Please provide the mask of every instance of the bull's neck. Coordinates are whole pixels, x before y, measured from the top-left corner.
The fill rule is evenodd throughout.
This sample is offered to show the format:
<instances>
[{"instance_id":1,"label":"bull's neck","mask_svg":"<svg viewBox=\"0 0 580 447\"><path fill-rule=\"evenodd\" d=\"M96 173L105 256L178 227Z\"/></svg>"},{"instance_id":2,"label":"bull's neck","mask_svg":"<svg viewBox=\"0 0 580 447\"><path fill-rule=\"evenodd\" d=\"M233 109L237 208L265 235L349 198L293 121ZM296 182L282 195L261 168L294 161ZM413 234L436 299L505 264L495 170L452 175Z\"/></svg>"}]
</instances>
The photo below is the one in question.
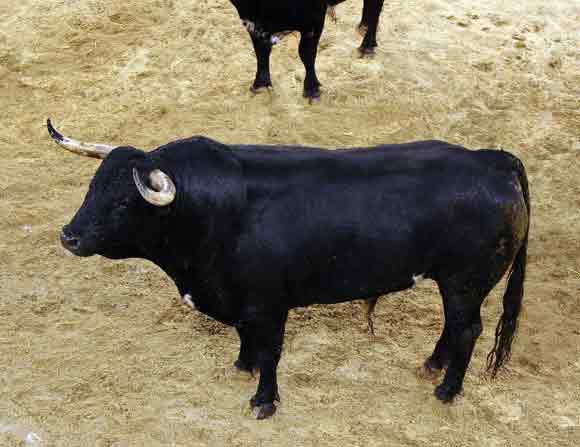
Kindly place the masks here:
<instances>
[{"instance_id":1,"label":"bull's neck","mask_svg":"<svg viewBox=\"0 0 580 447\"><path fill-rule=\"evenodd\" d=\"M174 282L181 296L186 294L190 295L198 310L211 317L227 324L233 324L236 317L233 307L233 300L226 291L231 289L228 283L230 275L227 273L231 264L231 259L222 244L218 244L214 238L190 238L176 237L177 232L168 232L169 236L165 236L161 239L161 243L150 246L145 257L163 270Z\"/></svg>"},{"instance_id":2,"label":"bull's neck","mask_svg":"<svg viewBox=\"0 0 580 447\"><path fill-rule=\"evenodd\" d=\"M232 298L225 291L236 289L230 286L232 263L240 229L241 211L245 205L245 189L243 181L241 164L228 147L203 137L194 138L157 152L155 163L172 178L177 188L175 200L165 211L157 214L154 228L143 241L149 259L158 265L173 279L181 293L190 295L201 311L215 318L224 320L230 318Z\"/></svg>"}]
</instances>

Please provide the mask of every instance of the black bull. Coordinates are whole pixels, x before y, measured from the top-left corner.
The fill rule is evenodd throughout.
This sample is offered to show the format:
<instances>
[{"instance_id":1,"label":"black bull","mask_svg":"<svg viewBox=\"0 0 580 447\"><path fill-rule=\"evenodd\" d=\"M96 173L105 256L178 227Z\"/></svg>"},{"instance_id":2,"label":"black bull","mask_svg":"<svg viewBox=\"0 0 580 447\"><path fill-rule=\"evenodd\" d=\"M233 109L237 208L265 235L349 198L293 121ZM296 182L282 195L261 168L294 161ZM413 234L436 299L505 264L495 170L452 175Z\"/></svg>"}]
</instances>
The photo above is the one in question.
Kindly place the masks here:
<instances>
[{"instance_id":1,"label":"black bull","mask_svg":"<svg viewBox=\"0 0 580 447\"><path fill-rule=\"evenodd\" d=\"M289 32L296 31L300 32L299 55L305 69L305 74L303 96L310 98L316 98L320 96L320 83L316 75L315 64L319 41L323 31L328 7L331 7L346 0L230 0L237 10L241 20L246 27L251 37L257 61L257 69L255 79L251 88L254 92L272 85L270 74L270 54L273 46L282 34ZM372 54L377 46L376 35L380 16L383 5L383 0L364 0L363 12L358 29L364 37L359 49L362 54Z\"/></svg>"},{"instance_id":2,"label":"black bull","mask_svg":"<svg viewBox=\"0 0 580 447\"><path fill-rule=\"evenodd\" d=\"M484 299L509 268L510 275L503 301L503 313L497 326L495 345L487 360L493 375L509 358L523 296L530 209L527 180L523 164L508 152L493 150L470 150L439 141L338 150L283 146L225 145L201 136L173 142L148 153L134 148L89 145L65 138L48 125L54 140L71 150L104 159L93 178L83 204L61 235L63 245L78 256L101 255L110 258L145 258L155 263L173 279L185 301L205 314L236 328L242 344L236 366L246 371L260 370L259 388L251 401L261 419L273 414L278 396L276 371L282 348L288 310L317 303L329 304L358 299L372 300L378 296L412 287L419 278L430 278L438 284L443 300L445 319L444 330L424 368L432 372L447 368L443 381L434 391L441 401L451 401L461 390L466 369L482 327L480 308Z\"/></svg>"}]
</instances>

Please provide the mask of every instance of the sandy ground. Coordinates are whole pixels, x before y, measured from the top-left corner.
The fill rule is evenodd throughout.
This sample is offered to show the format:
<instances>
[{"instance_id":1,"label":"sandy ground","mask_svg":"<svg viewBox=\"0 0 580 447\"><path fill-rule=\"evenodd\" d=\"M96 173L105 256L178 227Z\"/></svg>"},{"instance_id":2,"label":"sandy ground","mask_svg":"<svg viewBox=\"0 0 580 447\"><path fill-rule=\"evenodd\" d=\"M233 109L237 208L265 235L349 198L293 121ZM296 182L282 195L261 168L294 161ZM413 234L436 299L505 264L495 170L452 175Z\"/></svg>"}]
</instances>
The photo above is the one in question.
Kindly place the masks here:
<instances>
[{"instance_id":1,"label":"sandy ground","mask_svg":"<svg viewBox=\"0 0 580 447\"><path fill-rule=\"evenodd\" d=\"M296 55L298 39L288 36L272 54L274 92L253 96L248 89L255 71L252 47L228 0L1 0L0 5L0 212L0 446L32 445L53 446L296 446L578 446L580 439L580 7L578 0L526 1L412 0L388 2L383 13L378 54L372 59L358 59L355 49L361 39L354 33L363 1L351 0L338 7L338 24L328 23L322 40L318 66L325 94L321 102L310 107L301 97L303 69ZM467 376L464 396L444 407L432 397L433 384L419 377L417 368L432 349L441 328L440 299L433 283L383 299L378 306L375 338L368 335L359 303L292 311L279 376L283 403L272 421L255 422L247 404L257 382L231 368L239 345L234 331L180 306L173 284L155 267L143 261L112 262L101 258L78 259L66 254L57 242L58 231L79 206L98 162L66 153L50 142L43 125L49 115L64 133L90 141L150 148L177 138L200 133L230 143L300 143L333 147L439 138L473 147L505 147L522 158L530 174L533 214L525 311L511 364L494 383L482 371L500 309L503 281L485 303L485 328Z\"/></svg>"}]
</instances>

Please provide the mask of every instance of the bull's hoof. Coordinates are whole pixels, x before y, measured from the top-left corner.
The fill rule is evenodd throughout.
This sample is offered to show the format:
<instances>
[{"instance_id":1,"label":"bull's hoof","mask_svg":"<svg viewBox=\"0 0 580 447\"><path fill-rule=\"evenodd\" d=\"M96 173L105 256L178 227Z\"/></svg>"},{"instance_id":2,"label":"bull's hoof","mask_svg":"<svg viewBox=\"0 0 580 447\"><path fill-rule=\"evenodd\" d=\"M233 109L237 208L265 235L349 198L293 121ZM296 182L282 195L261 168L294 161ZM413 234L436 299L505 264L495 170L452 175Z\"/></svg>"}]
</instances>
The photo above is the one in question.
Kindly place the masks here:
<instances>
[{"instance_id":1,"label":"bull's hoof","mask_svg":"<svg viewBox=\"0 0 580 447\"><path fill-rule=\"evenodd\" d=\"M270 83L255 83L250 87L250 91L254 94L258 94L263 92L267 92L270 93L272 89L272 84Z\"/></svg>"},{"instance_id":2,"label":"bull's hoof","mask_svg":"<svg viewBox=\"0 0 580 447\"><path fill-rule=\"evenodd\" d=\"M359 53L361 57L371 57L375 55L375 51L376 47L366 47L360 46L358 49Z\"/></svg>"},{"instance_id":3,"label":"bull's hoof","mask_svg":"<svg viewBox=\"0 0 580 447\"><path fill-rule=\"evenodd\" d=\"M444 403L451 403L458 394L459 394L460 390L445 384L439 384L435 389L434 394L438 400Z\"/></svg>"},{"instance_id":4,"label":"bull's hoof","mask_svg":"<svg viewBox=\"0 0 580 447\"><path fill-rule=\"evenodd\" d=\"M259 420L265 419L271 417L276 411L276 405L272 402L264 402L262 396L254 395L250 400L250 405L252 409L256 411L256 418ZM280 400L277 392L275 400L279 401Z\"/></svg>"},{"instance_id":5,"label":"bull's hoof","mask_svg":"<svg viewBox=\"0 0 580 447\"><path fill-rule=\"evenodd\" d=\"M303 92L303 97L308 99L309 103L312 104L320 101L321 93L320 88L321 87L317 86L313 88L305 88Z\"/></svg>"},{"instance_id":6,"label":"bull's hoof","mask_svg":"<svg viewBox=\"0 0 580 447\"><path fill-rule=\"evenodd\" d=\"M250 404L251 408L255 408L269 403L274 403L272 402L267 402L267 400L271 400L275 401L280 402L280 397L278 392L276 391L273 399L267 399L262 396L258 394L254 395L250 400Z\"/></svg>"},{"instance_id":7,"label":"bull's hoof","mask_svg":"<svg viewBox=\"0 0 580 447\"><path fill-rule=\"evenodd\" d=\"M253 408L257 409L256 414L256 418L257 420L261 420L269 418L274 415L276 411L276 407L275 404L271 403L269 404L262 404L255 407Z\"/></svg>"}]
</instances>

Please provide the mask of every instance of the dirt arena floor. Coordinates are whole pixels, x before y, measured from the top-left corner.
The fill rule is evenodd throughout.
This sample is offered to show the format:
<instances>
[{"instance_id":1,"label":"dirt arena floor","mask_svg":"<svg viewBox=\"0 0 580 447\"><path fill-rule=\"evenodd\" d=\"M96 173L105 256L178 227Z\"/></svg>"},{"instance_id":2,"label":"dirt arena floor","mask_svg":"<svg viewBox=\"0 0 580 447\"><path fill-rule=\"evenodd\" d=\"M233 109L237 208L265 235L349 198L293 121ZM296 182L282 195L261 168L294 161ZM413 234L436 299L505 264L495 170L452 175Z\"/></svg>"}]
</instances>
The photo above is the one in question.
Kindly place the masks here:
<instances>
[{"instance_id":1,"label":"dirt arena floor","mask_svg":"<svg viewBox=\"0 0 580 447\"><path fill-rule=\"evenodd\" d=\"M1 0L0 13L0 445L71 446L487 446L579 446L580 436L580 4L577 0L526 1L412 0L386 2L382 17L379 50L373 59L359 59L356 50L361 38L355 32L363 1L351 0L337 7L338 23L327 22L317 63L325 96L313 106L301 98L303 72L294 35L286 38L274 51L272 60L274 91L254 96L248 91L256 67L250 41L228 0ZM525 309L512 361L493 383L483 371L501 305L504 282L489 296L484 309L485 328L466 378L464 395L451 405L442 405L432 395L434 385L419 376L417 368L430 353L441 329L441 301L433 283L380 300L375 321L376 337L369 336L359 303L292 311L279 373L282 402L273 420L256 422L247 404L257 381L233 369L239 343L233 330L180 306L174 285L153 265L143 261L110 261L97 257L81 259L69 255L59 246L58 233L80 204L98 162L67 153L49 141L44 124L49 115L65 134L84 140L151 149L170 140L201 133L228 143L294 143L338 147L438 138L475 148L504 147L521 157L529 172L533 211Z\"/></svg>"}]
</instances>

